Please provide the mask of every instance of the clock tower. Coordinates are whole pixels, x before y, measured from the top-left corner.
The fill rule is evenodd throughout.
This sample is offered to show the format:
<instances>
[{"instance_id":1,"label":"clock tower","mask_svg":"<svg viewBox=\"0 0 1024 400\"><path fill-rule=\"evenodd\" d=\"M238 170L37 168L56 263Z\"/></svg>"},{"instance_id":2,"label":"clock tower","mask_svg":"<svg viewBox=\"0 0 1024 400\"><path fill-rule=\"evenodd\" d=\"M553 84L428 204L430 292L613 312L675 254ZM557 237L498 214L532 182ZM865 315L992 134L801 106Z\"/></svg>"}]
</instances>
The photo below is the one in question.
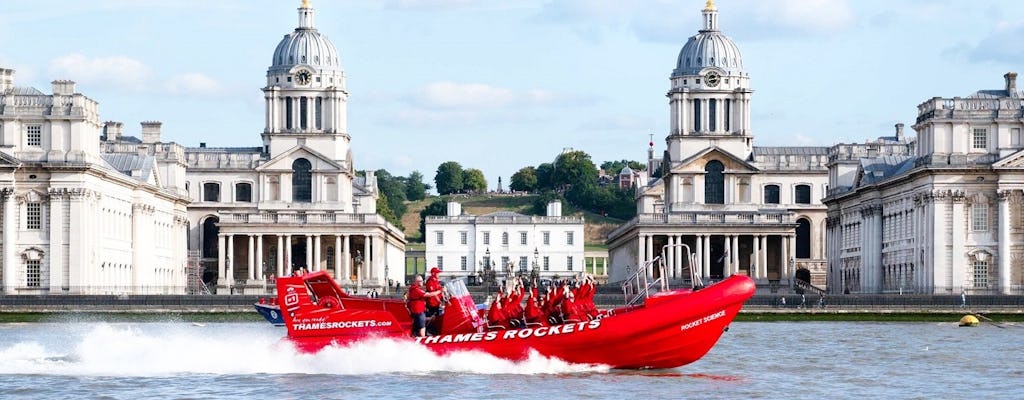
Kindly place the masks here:
<instances>
[{"instance_id":1,"label":"clock tower","mask_svg":"<svg viewBox=\"0 0 1024 400\"><path fill-rule=\"evenodd\" d=\"M708 0L702 12L703 28L684 45L678 57L676 66L671 75L671 88L667 94L670 106L670 132L666 139L668 147L668 162L680 162L712 146L729 153L740 159L747 160L752 151L753 137L750 128L750 102L752 91L749 85L749 77L743 68L742 56L736 44L718 29L718 11L713 0Z\"/></svg>"},{"instance_id":2,"label":"clock tower","mask_svg":"<svg viewBox=\"0 0 1024 400\"><path fill-rule=\"evenodd\" d=\"M345 75L340 62L337 49L329 39L314 27L314 10L308 0L304 0L298 10L299 21L296 29L281 40L274 53L272 63L267 72L267 83L263 90L265 99L266 125L263 134L263 151L271 159L299 145L314 149L326 158L336 161L350 161L349 148L350 137L347 130L347 106L348 94L345 84Z\"/></svg>"}]
</instances>

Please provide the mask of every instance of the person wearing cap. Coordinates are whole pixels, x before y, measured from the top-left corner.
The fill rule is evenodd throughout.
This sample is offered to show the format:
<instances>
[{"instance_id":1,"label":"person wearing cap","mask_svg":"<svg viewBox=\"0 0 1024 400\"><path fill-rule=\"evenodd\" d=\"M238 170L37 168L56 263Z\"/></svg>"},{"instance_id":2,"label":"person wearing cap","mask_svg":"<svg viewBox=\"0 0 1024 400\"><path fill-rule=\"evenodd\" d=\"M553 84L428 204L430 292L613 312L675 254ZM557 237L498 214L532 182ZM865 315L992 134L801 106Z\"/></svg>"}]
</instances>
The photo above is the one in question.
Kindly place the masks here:
<instances>
[{"instance_id":1,"label":"person wearing cap","mask_svg":"<svg viewBox=\"0 0 1024 400\"><path fill-rule=\"evenodd\" d=\"M430 292L437 292L438 295L426 298L426 316L427 318L443 315L443 311L441 308L441 294L443 291L442 286L439 279L440 269L435 267L430 270L430 276L426 281L425 291Z\"/></svg>"},{"instance_id":2,"label":"person wearing cap","mask_svg":"<svg viewBox=\"0 0 1024 400\"><path fill-rule=\"evenodd\" d=\"M423 285L423 276L417 275L407 294L407 305L413 323L411 333L413 337L421 337L426 336L426 319L424 314L426 309L426 300L431 297L440 295L441 291L429 292L424 290Z\"/></svg>"}]
</instances>

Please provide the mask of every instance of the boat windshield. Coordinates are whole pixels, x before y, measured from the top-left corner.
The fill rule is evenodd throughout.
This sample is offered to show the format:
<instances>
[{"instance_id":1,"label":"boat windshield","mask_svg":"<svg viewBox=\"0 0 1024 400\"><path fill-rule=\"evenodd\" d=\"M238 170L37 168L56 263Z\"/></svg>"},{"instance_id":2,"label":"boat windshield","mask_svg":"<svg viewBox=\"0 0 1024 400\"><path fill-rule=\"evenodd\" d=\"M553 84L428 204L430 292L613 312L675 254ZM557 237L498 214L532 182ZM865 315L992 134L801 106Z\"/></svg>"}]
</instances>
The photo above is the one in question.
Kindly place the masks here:
<instances>
[{"instance_id":1,"label":"boat windshield","mask_svg":"<svg viewBox=\"0 0 1024 400\"><path fill-rule=\"evenodd\" d=\"M447 290L450 296L455 297L459 297L470 294L468 290L463 279L454 279L443 282L443 284Z\"/></svg>"}]
</instances>

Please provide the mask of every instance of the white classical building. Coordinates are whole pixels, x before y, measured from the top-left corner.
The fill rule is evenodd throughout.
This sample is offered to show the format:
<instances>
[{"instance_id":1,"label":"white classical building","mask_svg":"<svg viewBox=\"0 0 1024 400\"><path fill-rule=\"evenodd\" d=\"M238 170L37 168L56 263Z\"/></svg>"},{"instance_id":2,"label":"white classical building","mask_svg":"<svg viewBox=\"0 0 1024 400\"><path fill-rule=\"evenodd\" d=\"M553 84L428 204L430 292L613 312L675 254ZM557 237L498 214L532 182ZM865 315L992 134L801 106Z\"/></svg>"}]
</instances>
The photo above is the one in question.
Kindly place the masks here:
<instances>
[{"instance_id":1,"label":"white classical building","mask_svg":"<svg viewBox=\"0 0 1024 400\"><path fill-rule=\"evenodd\" d=\"M1016 88L1017 73L1006 73L1004 89L978 91L965 97L929 99L919 105L917 120L913 127L918 134L916 143L895 143L881 140L878 144L837 146L830 156L830 192L825 201L828 207L829 287L832 292L948 294L952 292L1018 294L1024 285L1024 137L1021 133L1024 92Z\"/></svg>"},{"instance_id":2,"label":"white classical building","mask_svg":"<svg viewBox=\"0 0 1024 400\"><path fill-rule=\"evenodd\" d=\"M169 150L155 148L149 153L118 149L104 151L100 144L101 127L97 102L77 92L74 81L53 81L51 95L33 88L14 86L14 70L0 68L0 227L0 290L4 294L181 294L186 290L186 234L187 224L184 164L152 155Z\"/></svg>"},{"instance_id":3,"label":"white classical building","mask_svg":"<svg viewBox=\"0 0 1024 400\"><path fill-rule=\"evenodd\" d=\"M0 183L3 195L3 287L5 293L121 293L184 292L188 279L184 268L191 249L196 270L205 270L201 279L221 293L259 293L272 287L273 278L301 268L330 271L343 286L376 287L404 278L404 234L375 212L379 194L372 171L358 177L354 170L347 121L348 92L337 49L314 25L314 9L304 0L298 10L298 27L283 38L274 51L264 86L266 117L261 146L218 148L188 148L162 139L160 122L142 122L140 137L126 136L120 122L106 122L101 129L96 102L74 92L74 82L55 81L52 96L33 89L12 86L12 70L0 70Z\"/></svg>"},{"instance_id":4,"label":"white classical building","mask_svg":"<svg viewBox=\"0 0 1024 400\"><path fill-rule=\"evenodd\" d=\"M824 236L825 206L818 200L825 196L828 179L826 166L828 153L827 147L755 147L751 120L751 100L753 92L739 49L718 27L718 10L711 0L702 11L704 25L682 48L671 76L669 89L670 125L663 157L660 161L662 176L654 181L638 181L637 202L638 216L611 232L607 240L611 259L610 281L622 280L644 262L662 254L663 245L686 244L698 257L693 269L705 279L720 279L737 273L752 276L760 284L780 283L789 286L795 279L821 286L825 283ZM670 279L684 279L692 265L680 251L670 251L665 255Z\"/></svg>"},{"instance_id":5,"label":"white classical building","mask_svg":"<svg viewBox=\"0 0 1024 400\"><path fill-rule=\"evenodd\" d=\"M501 278L519 273L529 275L535 268L541 278L568 277L584 272L584 217L562 216L560 201L547 204L546 216L530 216L508 211L501 211L479 216L464 214L459 203L449 201L446 216L427 216L425 222L425 234L427 271L433 267L441 268L443 276L456 277L483 276L488 267Z\"/></svg>"}]
</instances>

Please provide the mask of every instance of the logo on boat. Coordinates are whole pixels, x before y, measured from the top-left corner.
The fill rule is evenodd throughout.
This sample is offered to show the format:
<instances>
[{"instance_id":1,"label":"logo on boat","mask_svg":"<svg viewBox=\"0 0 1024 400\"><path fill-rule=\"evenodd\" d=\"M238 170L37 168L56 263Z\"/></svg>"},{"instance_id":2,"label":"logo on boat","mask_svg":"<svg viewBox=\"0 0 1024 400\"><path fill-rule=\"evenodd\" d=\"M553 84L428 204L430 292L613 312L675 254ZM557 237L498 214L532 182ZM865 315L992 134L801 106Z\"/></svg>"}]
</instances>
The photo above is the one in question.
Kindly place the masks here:
<instances>
[{"instance_id":1,"label":"logo on boat","mask_svg":"<svg viewBox=\"0 0 1024 400\"><path fill-rule=\"evenodd\" d=\"M285 306L289 308L298 304L299 302L299 297L294 287L288 287L284 299Z\"/></svg>"},{"instance_id":2,"label":"logo on boat","mask_svg":"<svg viewBox=\"0 0 1024 400\"><path fill-rule=\"evenodd\" d=\"M392 326L392 321L360 320L358 321L319 322L307 323L298 323L294 324L294 329L299 331L310 330L338 329L361 328L384 327Z\"/></svg>"},{"instance_id":3,"label":"logo on boat","mask_svg":"<svg viewBox=\"0 0 1024 400\"><path fill-rule=\"evenodd\" d=\"M452 334L437 336L421 337L417 337L416 342L424 344L435 344L492 341L500 339L504 340L525 339L533 337L537 337L552 336L566 334L572 334L600 328L601 322L598 318L598 320L545 327L516 329L512 330L457 334Z\"/></svg>"},{"instance_id":4,"label":"logo on boat","mask_svg":"<svg viewBox=\"0 0 1024 400\"><path fill-rule=\"evenodd\" d=\"M699 326L703 324L725 316L726 315L725 310L721 310L714 313L687 323L681 326L679 330L683 331Z\"/></svg>"}]
</instances>

